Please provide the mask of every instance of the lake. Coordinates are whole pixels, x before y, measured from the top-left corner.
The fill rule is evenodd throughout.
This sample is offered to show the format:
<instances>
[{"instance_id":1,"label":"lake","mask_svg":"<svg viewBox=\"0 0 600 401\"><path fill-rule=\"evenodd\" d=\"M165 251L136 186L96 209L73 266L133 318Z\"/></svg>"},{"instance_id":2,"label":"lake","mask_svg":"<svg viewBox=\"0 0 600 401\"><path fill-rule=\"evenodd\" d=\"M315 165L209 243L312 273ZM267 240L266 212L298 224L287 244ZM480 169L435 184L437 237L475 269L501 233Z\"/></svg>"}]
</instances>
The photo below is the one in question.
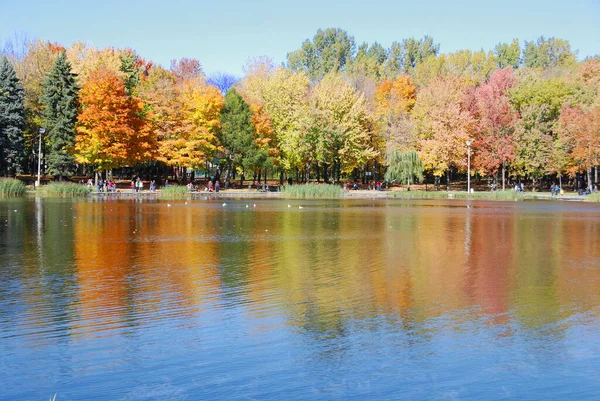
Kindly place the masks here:
<instances>
[{"instance_id":1,"label":"lake","mask_svg":"<svg viewBox=\"0 0 600 401\"><path fill-rule=\"evenodd\" d=\"M600 204L554 201L508 202L444 200L253 200L211 199L177 200L94 198L81 200L0 198L0 399L15 400L79 400L597 400L600 393Z\"/></svg>"}]
</instances>

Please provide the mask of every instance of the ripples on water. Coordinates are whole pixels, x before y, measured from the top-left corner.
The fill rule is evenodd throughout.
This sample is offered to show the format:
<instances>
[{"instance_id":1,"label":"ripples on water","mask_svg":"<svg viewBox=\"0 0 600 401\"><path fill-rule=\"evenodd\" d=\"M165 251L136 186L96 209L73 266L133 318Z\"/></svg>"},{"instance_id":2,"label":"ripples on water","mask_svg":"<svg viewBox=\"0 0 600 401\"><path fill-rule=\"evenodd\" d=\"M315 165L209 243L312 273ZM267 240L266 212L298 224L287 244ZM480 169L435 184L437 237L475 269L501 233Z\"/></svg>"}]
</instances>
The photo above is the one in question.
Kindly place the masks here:
<instances>
[{"instance_id":1,"label":"ripples on water","mask_svg":"<svg viewBox=\"0 0 600 401\"><path fill-rule=\"evenodd\" d=\"M57 393L57 400L342 399L596 399L599 392L600 342L600 208L596 205L559 202L366 201L293 201L256 201L256 209L245 200L223 202L203 200L167 203L123 200L102 202L0 199L0 376L3 384L0 400L44 400Z\"/></svg>"}]
</instances>

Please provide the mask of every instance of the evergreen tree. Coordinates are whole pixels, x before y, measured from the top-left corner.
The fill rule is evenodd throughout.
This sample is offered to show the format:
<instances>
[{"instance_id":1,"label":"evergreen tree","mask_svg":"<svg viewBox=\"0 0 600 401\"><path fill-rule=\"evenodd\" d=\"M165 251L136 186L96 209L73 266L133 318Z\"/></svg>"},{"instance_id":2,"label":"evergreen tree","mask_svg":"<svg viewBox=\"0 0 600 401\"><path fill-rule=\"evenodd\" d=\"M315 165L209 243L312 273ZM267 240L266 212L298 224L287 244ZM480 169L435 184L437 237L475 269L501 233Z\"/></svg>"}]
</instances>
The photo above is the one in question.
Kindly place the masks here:
<instances>
[{"instance_id":1,"label":"evergreen tree","mask_svg":"<svg viewBox=\"0 0 600 401\"><path fill-rule=\"evenodd\" d=\"M24 100L24 90L22 85L16 75L14 68L9 62L7 58L3 56L0 60L0 174L13 175L20 170L20 161L23 156L24 148L23 133L23 129L25 121Z\"/></svg>"},{"instance_id":2,"label":"evergreen tree","mask_svg":"<svg viewBox=\"0 0 600 401\"><path fill-rule=\"evenodd\" d=\"M136 65L138 60L138 56L132 51L126 51L121 57L121 65L120 70L126 74L125 81L126 92L130 95L132 94L133 90L140 82L140 72Z\"/></svg>"},{"instance_id":3,"label":"evergreen tree","mask_svg":"<svg viewBox=\"0 0 600 401\"><path fill-rule=\"evenodd\" d=\"M236 90L232 88L226 93L224 106L220 117L221 125L221 132L219 138L225 149L228 160L228 170L226 182L229 181L232 169L234 165L239 165L247 167L261 159L260 155L261 151L254 140L255 133L255 129L251 119L252 113L250 107Z\"/></svg>"},{"instance_id":4,"label":"evergreen tree","mask_svg":"<svg viewBox=\"0 0 600 401\"><path fill-rule=\"evenodd\" d=\"M43 86L44 91L41 99L44 106L43 117L47 135L46 142L48 144L47 153L48 174L62 177L72 175L75 164L75 159L72 155L76 133L75 128L79 103L78 98L78 87L69 62L64 51L56 59L52 69L47 76Z\"/></svg>"}]
</instances>

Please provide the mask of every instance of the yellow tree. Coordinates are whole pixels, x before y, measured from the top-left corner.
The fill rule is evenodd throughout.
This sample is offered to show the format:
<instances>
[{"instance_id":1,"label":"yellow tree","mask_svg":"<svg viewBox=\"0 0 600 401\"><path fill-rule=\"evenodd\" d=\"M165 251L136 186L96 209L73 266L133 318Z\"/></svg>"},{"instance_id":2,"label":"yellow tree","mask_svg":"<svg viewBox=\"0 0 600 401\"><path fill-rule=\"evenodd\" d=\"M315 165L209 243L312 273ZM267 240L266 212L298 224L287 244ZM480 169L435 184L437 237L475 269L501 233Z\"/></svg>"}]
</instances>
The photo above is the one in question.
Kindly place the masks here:
<instances>
[{"instance_id":1,"label":"yellow tree","mask_svg":"<svg viewBox=\"0 0 600 401\"><path fill-rule=\"evenodd\" d=\"M304 73L293 72L283 67L273 70L272 61L263 58L254 61L246 68L247 74L242 81L240 90L249 103L263 106L265 113L269 116L273 129L273 141L278 149L279 162L282 168L280 180L283 184L283 170L289 170L303 167L302 152L305 136L302 130L305 121L308 117L308 105L307 98L309 81Z\"/></svg>"},{"instance_id":2,"label":"yellow tree","mask_svg":"<svg viewBox=\"0 0 600 401\"><path fill-rule=\"evenodd\" d=\"M447 172L447 186L450 182L450 169L453 167L461 171L466 167L467 149L465 142L472 137L473 121L471 116L464 104L467 85L463 79L450 75L450 76L435 78L428 87L421 89L413 110L413 115L415 123L415 128L419 141L419 152L424 165L424 169L433 172L434 176L440 177Z\"/></svg>"},{"instance_id":3,"label":"yellow tree","mask_svg":"<svg viewBox=\"0 0 600 401\"><path fill-rule=\"evenodd\" d=\"M75 157L78 162L95 165L98 172L152 159L156 152L156 143L154 134L143 117L143 103L138 99L132 98L126 94L124 82L113 71L107 69L91 72L86 83L82 87L80 94L80 102L83 109L78 117L77 133L75 147Z\"/></svg>"},{"instance_id":4,"label":"yellow tree","mask_svg":"<svg viewBox=\"0 0 600 401\"><path fill-rule=\"evenodd\" d=\"M178 69L178 74L158 67L151 70L149 76L142 80L139 91L151 110L152 121L158 141L158 154L157 159L170 166L201 169L218 148L217 133L220 128L219 116L223 105L223 97L217 89L207 85L203 79L193 74L183 73L183 69Z\"/></svg>"},{"instance_id":5,"label":"yellow tree","mask_svg":"<svg viewBox=\"0 0 600 401\"><path fill-rule=\"evenodd\" d=\"M329 74L313 90L310 97L310 121L306 131L312 134L309 139L317 142L314 144L316 161L325 168L325 177L329 176L328 171L339 180L341 172L346 173L363 166L379 154L373 145L373 117L368 109L366 101L362 95L357 93L351 85L343 80L341 76L336 74Z\"/></svg>"},{"instance_id":6,"label":"yellow tree","mask_svg":"<svg viewBox=\"0 0 600 401\"><path fill-rule=\"evenodd\" d=\"M382 154L389 154L396 150L400 150L404 151L416 149L416 139L413 135L411 113L416 100L416 88L411 77L404 75L400 75L394 80L384 80L377 85L374 98L374 105L375 113L378 123L378 130L380 141L379 148Z\"/></svg>"}]
</instances>

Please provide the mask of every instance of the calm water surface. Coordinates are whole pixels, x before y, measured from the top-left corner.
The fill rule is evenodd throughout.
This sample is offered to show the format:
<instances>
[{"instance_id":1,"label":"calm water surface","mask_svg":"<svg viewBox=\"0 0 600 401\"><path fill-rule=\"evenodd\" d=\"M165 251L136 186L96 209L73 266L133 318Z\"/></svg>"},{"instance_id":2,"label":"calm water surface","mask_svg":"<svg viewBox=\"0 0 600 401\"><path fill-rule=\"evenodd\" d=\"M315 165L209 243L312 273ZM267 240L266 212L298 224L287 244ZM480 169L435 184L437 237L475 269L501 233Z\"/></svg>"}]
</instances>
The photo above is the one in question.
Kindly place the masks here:
<instances>
[{"instance_id":1,"label":"calm water surface","mask_svg":"<svg viewBox=\"0 0 600 401\"><path fill-rule=\"evenodd\" d=\"M57 392L57 401L78 400L480 400L598 400L600 391L600 205L560 202L497 202L368 200L332 201L224 200L199 199L186 201L111 200L2 199L0 209L0 400L46 400Z\"/></svg>"}]
</instances>

